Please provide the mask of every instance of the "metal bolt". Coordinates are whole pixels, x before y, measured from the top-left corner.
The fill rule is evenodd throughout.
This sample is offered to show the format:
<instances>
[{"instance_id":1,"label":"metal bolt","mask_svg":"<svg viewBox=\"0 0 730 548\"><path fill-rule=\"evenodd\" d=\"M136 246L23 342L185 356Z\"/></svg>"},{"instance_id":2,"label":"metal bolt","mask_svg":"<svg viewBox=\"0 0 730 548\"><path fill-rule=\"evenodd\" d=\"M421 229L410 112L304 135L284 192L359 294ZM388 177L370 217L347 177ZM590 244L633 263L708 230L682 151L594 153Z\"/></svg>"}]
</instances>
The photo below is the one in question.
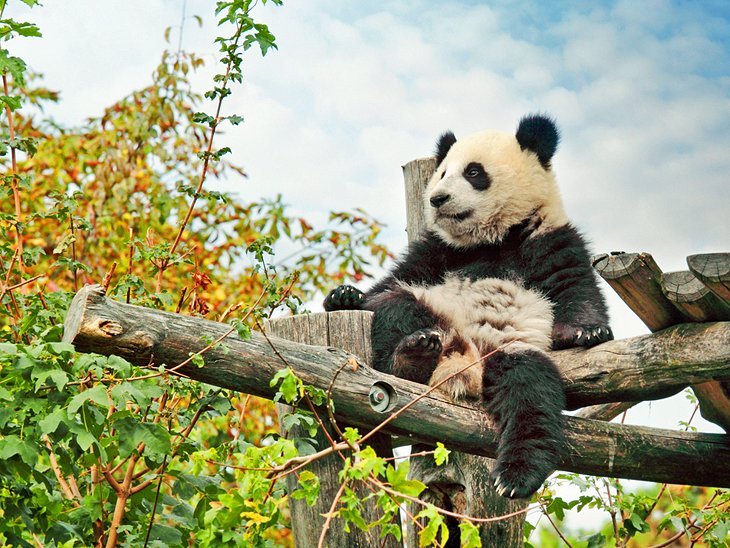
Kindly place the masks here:
<instances>
[{"instance_id":1,"label":"metal bolt","mask_svg":"<svg viewBox=\"0 0 730 548\"><path fill-rule=\"evenodd\" d=\"M369 394L369 400L372 408L376 411L381 412L385 412L395 404L394 395L391 387L385 383L377 382L371 386Z\"/></svg>"}]
</instances>

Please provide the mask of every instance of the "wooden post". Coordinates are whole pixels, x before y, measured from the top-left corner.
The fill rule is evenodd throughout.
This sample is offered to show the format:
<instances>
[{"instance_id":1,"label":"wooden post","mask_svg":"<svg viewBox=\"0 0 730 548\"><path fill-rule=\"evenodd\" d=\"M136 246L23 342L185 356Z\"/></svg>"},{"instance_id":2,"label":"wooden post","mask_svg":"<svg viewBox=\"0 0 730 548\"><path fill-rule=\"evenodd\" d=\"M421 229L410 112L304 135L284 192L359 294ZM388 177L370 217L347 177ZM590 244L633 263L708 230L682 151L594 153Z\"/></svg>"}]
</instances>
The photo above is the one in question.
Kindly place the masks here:
<instances>
[{"instance_id":1,"label":"wooden post","mask_svg":"<svg viewBox=\"0 0 730 548\"><path fill-rule=\"evenodd\" d=\"M465 453L452 452L448 463L438 467L431 456L411 458L410 476L426 484L428 488L423 498L444 508L478 518L503 515L526 508L528 502L523 500L512 500L499 496L491 485L490 474L495 460ZM431 157L411 161L403 167L405 183L407 230L409 243L417 239L425 227L424 192L428 182L436 168L436 159ZM523 534L525 513L509 519L480 525L481 546L510 548L523 546ZM407 523L405 536L408 546L418 546L418 530L413 524ZM432 447L417 445L411 449L414 454ZM451 527L451 535L458 534L458 530ZM417 508L411 505L411 512L419 512Z\"/></svg>"},{"instance_id":2,"label":"wooden post","mask_svg":"<svg viewBox=\"0 0 730 548\"><path fill-rule=\"evenodd\" d=\"M274 336L303 344L334 347L353 353L368 365L371 361L370 333L372 313L363 311L338 311L338 312L301 315L266 321L266 331ZM297 548L317 547L325 521L325 516L329 511L341 484L337 474L342 470L343 462L340 455L334 454L315 461L308 468L320 479L320 494L314 505L310 506L302 499L289 499L289 504L294 543ZM349 533L345 529L343 520L331 520L326 537L326 546L334 548L345 546L367 548L374 546L393 548L403 545L390 535L384 539L379 538L380 526L365 532L351 525ZM376 498L371 498L363 503L363 518L369 523L377 520L382 514L378 512ZM329 439L320 429L315 438L319 450L329 446ZM293 427L289 432L294 437L308 437L308 433L301 427ZM280 423L285 414L291 412L291 407L279 403L277 407ZM297 478L290 474L287 478L287 486L290 493L297 489ZM329 437L340 442L339 437L329 425L327 417L323 415L322 420L328 428ZM382 444L391 437L382 436L377 440ZM362 491L361 496L365 497L368 493ZM339 424L339 429L344 429L345 425Z\"/></svg>"}]
</instances>

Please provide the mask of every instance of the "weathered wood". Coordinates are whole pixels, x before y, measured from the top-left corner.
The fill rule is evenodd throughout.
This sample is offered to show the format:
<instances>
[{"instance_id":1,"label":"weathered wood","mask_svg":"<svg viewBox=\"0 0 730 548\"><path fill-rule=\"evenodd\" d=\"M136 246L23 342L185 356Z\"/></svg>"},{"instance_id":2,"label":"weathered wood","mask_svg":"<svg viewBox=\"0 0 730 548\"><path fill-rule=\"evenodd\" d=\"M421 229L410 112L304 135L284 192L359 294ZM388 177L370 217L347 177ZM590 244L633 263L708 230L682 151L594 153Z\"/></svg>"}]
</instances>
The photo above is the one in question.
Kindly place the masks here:
<instances>
[{"instance_id":1,"label":"weathered wood","mask_svg":"<svg viewBox=\"0 0 730 548\"><path fill-rule=\"evenodd\" d=\"M303 344L337 347L361 357L365 363L370 363L371 355L370 339L371 313L359 311L350 311L327 314L301 315L267 321L265 325L266 332L271 335ZM338 475L344 464L340 456L334 454L312 462L308 467L320 480L320 494L314 505L310 506L302 499L289 499L294 545L298 547L317 546L325 521L324 515L328 513L340 486ZM368 548L372 546L395 548L403 545L391 535L380 541L380 527L375 527L366 532L354 527L347 533L343 520L332 520L326 536L326 544L333 547L344 546ZM376 497L364 500L362 514L367 523L374 522L383 515L378 510ZM328 436L320 429L315 437L318 450L329 446ZM304 428L295 426L288 432L294 437L310 437ZM281 418L293 410L289 405L277 404L281 427ZM322 418L331 439L339 441L338 436L330 426L327 418L324 414ZM297 478L290 474L287 478L288 491L293 492L297 487ZM370 493L361 492L363 500ZM346 425L340 424L341 430ZM387 441L381 438L381 443Z\"/></svg>"},{"instance_id":2,"label":"weathered wood","mask_svg":"<svg viewBox=\"0 0 730 548\"><path fill-rule=\"evenodd\" d=\"M611 402L613 403L601 404L581 408L574 416L582 418L597 420L610 421L640 402Z\"/></svg>"},{"instance_id":3,"label":"weathered wood","mask_svg":"<svg viewBox=\"0 0 730 548\"><path fill-rule=\"evenodd\" d=\"M687 283L684 275L665 275L648 253L621 253L600 256L594 260L594 265L600 274L653 332L687 320L703 322L714 318L709 313L717 309L719 300L711 295L707 298L708 291L696 278ZM721 426L726 430L730 429L730 401L723 396L730 384L712 381L691 386L700 403L701 413L703 417ZM722 261L707 260L698 254L698 259L688 260L700 270L708 272L711 279L718 281L722 278ZM678 285L683 290L679 294ZM693 341L684 341L689 345ZM677 283L681 277L682 283Z\"/></svg>"},{"instance_id":4,"label":"weathered wood","mask_svg":"<svg viewBox=\"0 0 730 548\"><path fill-rule=\"evenodd\" d=\"M683 315L687 319L698 322L712 321L718 319L730 319L730 306L724 300L708 289L708 287L690 271L668 272L662 275L662 290ZM699 402L701 415L706 419L723 427L726 431L730 430L730 382L710 382L691 386ZM703 270L713 271L713 266L721 271L720 261L712 263L708 261L703 264L701 260L694 260L690 261L704 266Z\"/></svg>"},{"instance_id":5,"label":"weathered wood","mask_svg":"<svg viewBox=\"0 0 730 548\"><path fill-rule=\"evenodd\" d=\"M192 379L272 399L275 391L268 382L284 365L280 355L305 383L326 388L336 370L343 366L332 393L338 419L366 428L373 428L392 412L400 412L404 406L424 394L425 386L375 371L366 367L353 355L339 349L304 345L273 337L271 341L278 351L278 356L260 334L253 333L250 340L244 342L234 333L205 353L205 366L200 368L189 363L178 370ZM568 443L560 464L561 469L584 473L662 482L730 487L730 467L715 466L730 459L730 440L727 436L678 432L618 425L566 416ZM106 298L100 286L86 286L76 296L70 307L64 329L64 340L73 343L78 351L118 355L138 365L161 364L171 368L189 358L189 353L206 348L206 340L217 339L228 331L228 325L116 302ZM450 402L432 394L419 400L387 425L386 431L392 435L408 437L415 442L433 444L440 441L457 450L484 456L494 456L497 440L488 417L481 406ZM390 389L395 402L386 415L370 407L369 390L377 382ZM707 339L728 337L730 322L704 325L710 332ZM676 344L682 345L682 331L674 336ZM723 352L729 352L727 342Z\"/></svg>"},{"instance_id":6,"label":"weathered wood","mask_svg":"<svg viewBox=\"0 0 730 548\"><path fill-rule=\"evenodd\" d=\"M463 453L453 452L448 463L437 467L432 458L417 458L412 460L410 475L426 484L429 490L423 496L442 507L454 509L460 513L476 517L488 517L508 514L526 507L527 501L506 499L497 494L489 477L494 463L493 459ZM409 244L417 239L425 227L424 193L428 182L437 167L435 158L430 157L411 161L403 167L406 198L407 231ZM508 548L518 548L523 545L524 513L513 518L480 525L480 536L483 546L498 546ZM405 537L408 546L418 546L418 530L411 524L407 524ZM430 447L421 445L412 447L415 454ZM417 508L411 505L411 512L418 512Z\"/></svg>"},{"instance_id":7,"label":"weathered wood","mask_svg":"<svg viewBox=\"0 0 730 548\"><path fill-rule=\"evenodd\" d=\"M571 409L614 401L634 401L659 398L668 393L679 391L689 383L699 383L711 380L730 380L730 322L718 322L703 324L682 324L654 334L607 342L588 350L572 349L551 353L565 381L568 403ZM205 340L215 339L228 331L228 326L216 322L120 303L106 298L100 286L85 286L75 297L67 316L64 339L75 344L78 351L119 355L138 365L146 365L151 362L172 366L188 359L189 353L205 349ZM238 364L216 349L206 352L206 362L212 369L204 368L194 374L196 379L213 384L225 383L232 364L237 390L265 397L271 395L271 388L260 384L266 376L257 372L262 368L273 374L283 366L281 358L275 354L261 334L253 333L249 341L241 341L234 335L227 337L225 344L235 344L240 354ZM293 365L316 379L325 377L353 355L333 348L313 347L276 339L276 345ZM370 370L370 377L389 379L394 377ZM326 316L322 313L310 316ZM182 371L198 368L188 367Z\"/></svg>"},{"instance_id":8,"label":"weathered wood","mask_svg":"<svg viewBox=\"0 0 730 548\"><path fill-rule=\"evenodd\" d=\"M689 384L697 384L713 380L728 380L728 367L730 363L730 323L726 322L699 324L680 324L653 334L611 341L589 349L571 349L550 353L564 380L569 409L616 401L640 401L667 397L680 391Z\"/></svg>"},{"instance_id":9,"label":"weathered wood","mask_svg":"<svg viewBox=\"0 0 730 548\"><path fill-rule=\"evenodd\" d=\"M712 253L708 254L703 254L691 255L687 257L687 264L694 275L718 297L728 304L730 304L730 253Z\"/></svg>"},{"instance_id":10,"label":"weathered wood","mask_svg":"<svg viewBox=\"0 0 730 548\"><path fill-rule=\"evenodd\" d=\"M403 170L406 199L406 211L408 242L410 243L418 238L425 225L425 217L423 205L423 195L427 184L436 168L436 161L434 157L429 157L414 160L403 166Z\"/></svg>"},{"instance_id":11,"label":"weathered wood","mask_svg":"<svg viewBox=\"0 0 730 548\"><path fill-rule=\"evenodd\" d=\"M593 260L594 267L601 276L652 331L656 331L681 322L682 316L662 292L660 285L661 271L650 254L646 253L617 253L600 255Z\"/></svg>"},{"instance_id":12,"label":"weathered wood","mask_svg":"<svg viewBox=\"0 0 730 548\"><path fill-rule=\"evenodd\" d=\"M662 274L661 282L662 290L669 300L675 305L686 320L698 322L730 320L730 305L728 305L707 288L704 284L689 271L675 271Z\"/></svg>"}]
</instances>

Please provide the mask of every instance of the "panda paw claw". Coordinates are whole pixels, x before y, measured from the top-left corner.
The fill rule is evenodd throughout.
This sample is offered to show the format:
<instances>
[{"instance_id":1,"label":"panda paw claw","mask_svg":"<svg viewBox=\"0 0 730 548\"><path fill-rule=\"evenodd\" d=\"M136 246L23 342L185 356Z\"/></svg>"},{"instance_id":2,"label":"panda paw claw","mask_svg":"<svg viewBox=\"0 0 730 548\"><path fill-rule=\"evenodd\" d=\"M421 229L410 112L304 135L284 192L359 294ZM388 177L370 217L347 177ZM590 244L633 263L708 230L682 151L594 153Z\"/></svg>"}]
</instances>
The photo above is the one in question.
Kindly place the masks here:
<instances>
[{"instance_id":1,"label":"panda paw claw","mask_svg":"<svg viewBox=\"0 0 730 548\"><path fill-rule=\"evenodd\" d=\"M543 475L532 469L525 463L511 463L508 465L498 463L492 475L493 485L497 493L501 496L512 499L523 499L531 497L534 493L538 491L546 479L548 474Z\"/></svg>"},{"instance_id":2,"label":"panda paw claw","mask_svg":"<svg viewBox=\"0 0 730 548\"><path fill-rule=\"evenodd\" d=\"M423 329L415 332L401 340L396 350L400 354L408 354L420 357L437 357L442 353L443 345L440 332L432 329Z\"/></svg>"},{"instance_id":3,"label":"panda paw claw","mask_svg":"<svg viewBox=\"0 0 730 548\"><path fill-rule=\"evenodd\" d=\"M358 310L362 308L365 298L365 294L355 287L348 285L342 285L329 292L324 301L324 308L326 311L347 310Z\"/></svg>"},{"instance_id":4,"label":"panda paw claw","mask_svg":"<svg viewBox=\"0 0 730 548\"><path fill-rule=\"evenodd\" d=\"M613 339L613 334L610 327L603 325L581 326L575 326L564 324L555 324L553 331L553 349L561 349L575 347L591 347Z\"/></svg>"}]
</instances>

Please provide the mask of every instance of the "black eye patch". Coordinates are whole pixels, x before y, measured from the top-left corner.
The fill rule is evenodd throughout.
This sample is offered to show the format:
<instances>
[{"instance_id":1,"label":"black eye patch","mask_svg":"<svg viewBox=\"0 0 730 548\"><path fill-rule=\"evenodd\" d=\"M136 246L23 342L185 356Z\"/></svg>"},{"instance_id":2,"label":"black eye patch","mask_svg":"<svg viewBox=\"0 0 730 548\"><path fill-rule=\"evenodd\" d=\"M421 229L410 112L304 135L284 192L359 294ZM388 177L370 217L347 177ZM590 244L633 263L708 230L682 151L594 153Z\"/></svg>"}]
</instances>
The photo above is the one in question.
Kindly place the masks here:
<instances>
[{"instance_id":1,"label":"black eye patch","mask_svg":"<svg viewBox=\"0 0 730 548\"><path fill-rule=\"evenodd\" d=\"M481 164L476 162L471 162L465 167L463 174L464 178L470 183L475 190L480 190L480 191L488 189L491 183L491 180Z\"/></svg>"}]
</instances>

